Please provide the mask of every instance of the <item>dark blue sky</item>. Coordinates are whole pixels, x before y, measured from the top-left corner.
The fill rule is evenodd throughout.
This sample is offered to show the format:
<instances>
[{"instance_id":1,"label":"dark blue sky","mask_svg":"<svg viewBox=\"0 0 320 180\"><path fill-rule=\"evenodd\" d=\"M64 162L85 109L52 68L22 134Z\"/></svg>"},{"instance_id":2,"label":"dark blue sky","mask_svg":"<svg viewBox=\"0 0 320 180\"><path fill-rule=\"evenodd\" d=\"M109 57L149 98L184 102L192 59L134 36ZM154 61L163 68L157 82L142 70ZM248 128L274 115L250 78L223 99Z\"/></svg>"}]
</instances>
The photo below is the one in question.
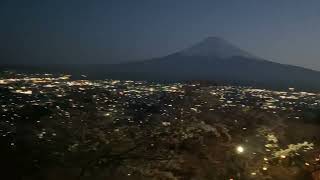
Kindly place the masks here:
<instances>
[{"instance_id":1,"label":"dark blue sky","mask_svg":"<svg viewBox=\"0 0 320 180\"><path fill-rule=\"evenodd\" d=\"M314 0L303 1L299 0L176 0L44 0L0 0L0 53L1 62L12 63L112 63L140 59L165 55L187 47L199 41L208 36L219 36L258 56L282 63L298 65L320 70L320 0Z\"/></svg>"}]
</instances>

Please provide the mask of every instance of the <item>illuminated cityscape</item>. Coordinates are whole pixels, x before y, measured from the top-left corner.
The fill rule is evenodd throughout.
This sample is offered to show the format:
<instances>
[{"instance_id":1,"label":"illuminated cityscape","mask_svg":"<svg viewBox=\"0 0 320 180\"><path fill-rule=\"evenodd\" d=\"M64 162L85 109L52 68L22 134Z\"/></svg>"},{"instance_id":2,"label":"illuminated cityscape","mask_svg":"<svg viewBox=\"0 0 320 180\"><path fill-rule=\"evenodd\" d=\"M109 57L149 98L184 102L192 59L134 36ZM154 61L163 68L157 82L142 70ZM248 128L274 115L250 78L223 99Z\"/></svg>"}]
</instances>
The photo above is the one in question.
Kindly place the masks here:
<instances>
[{"instance_id":1,"label":"illuminated cityscape","mask_svg":"<svg viewBox=\"0 0 320 180\"><path fill-rule=\"evenodd\" d=\"M28 179L56 174L55 178L86 179L106 177L116 179L187 179L191 177L196 179L308 179L317 174L320 166L320 126L319 121L320 93L300 92L292 88L285 91L279 91L238 86L220 86L197 82L164 84L141 81L105 80L87 80L84 74L80 80L68 75L38 74L21 74L5 71L0 80L1 111L0 128L0 139L2 147L9 157L16 153L20 168L19 173Z\"/></svg>"}]
</instances>

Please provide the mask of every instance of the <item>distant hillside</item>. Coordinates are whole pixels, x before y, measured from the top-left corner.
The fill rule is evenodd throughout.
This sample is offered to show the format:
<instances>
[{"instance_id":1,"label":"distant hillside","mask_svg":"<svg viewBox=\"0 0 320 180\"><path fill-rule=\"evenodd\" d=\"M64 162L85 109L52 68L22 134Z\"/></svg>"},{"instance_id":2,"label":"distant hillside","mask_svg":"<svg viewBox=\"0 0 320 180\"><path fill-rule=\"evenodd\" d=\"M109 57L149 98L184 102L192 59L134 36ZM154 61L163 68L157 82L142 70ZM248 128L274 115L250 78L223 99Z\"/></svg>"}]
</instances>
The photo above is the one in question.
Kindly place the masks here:
<instances>
[{"instance_id":1,"label":"distant hillside","mask_svg":"<svg viewBox=\"0 0 320 180\"><path fill-rule=\"evenodd\" d=\"M209 37L191 47L167 56L138 62L113 65L66 65L44 66L30 66L26 67L18 66L12 66L2 67L2 69L16 69L21 71L36 72L53 72L70 73L75 75L86 74L92 79L102 79L107 78L141 80L147 80L167 82L194 80L208 80L223 84L242 85L246 85L270 88L284 88L293 87L305 90L320 90L320 72L295 66L281 64L265 60L255 56L243 50L220 38L214 37Z\"/></svg>"},{"instance_id":2,"label":"distant hillside","mask_svg":"<svg viewBox=\"0 0 320 180\"><path fill-rule=\"evenodd\" d=\"M122 72L121 76L126 74L139 79L176 81L187 80L211 80L222 83L241 85L249 85L273 88L283 88L294 87L302 89L320 89L320 72L299 67L272 62L255 56L250 53L245 51L218 37L209 37L191 47L167 56L149 60L138 62L119 65L113 68L118 72Z\"/></svg>"}]
</instances>

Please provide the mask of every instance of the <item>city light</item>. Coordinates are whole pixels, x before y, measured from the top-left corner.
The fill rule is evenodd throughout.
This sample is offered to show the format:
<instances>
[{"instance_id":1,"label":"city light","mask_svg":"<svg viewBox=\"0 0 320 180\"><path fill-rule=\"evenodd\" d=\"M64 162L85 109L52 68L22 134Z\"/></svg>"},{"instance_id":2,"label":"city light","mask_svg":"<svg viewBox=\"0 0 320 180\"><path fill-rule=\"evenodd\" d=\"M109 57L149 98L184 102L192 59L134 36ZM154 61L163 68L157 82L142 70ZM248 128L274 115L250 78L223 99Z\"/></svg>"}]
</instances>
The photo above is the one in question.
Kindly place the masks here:
<instances>
[{"instance_id":1,"label":"city light","mask_svg":"<svg viewBox=\"0 0 320 180\"><path fill-rule=\"evenodd\" d=\"M240 154L244 152L245 151L243 147L241 146L237 146L236 150L238 154L239 153Z\"/></svg>"}]
</instances>

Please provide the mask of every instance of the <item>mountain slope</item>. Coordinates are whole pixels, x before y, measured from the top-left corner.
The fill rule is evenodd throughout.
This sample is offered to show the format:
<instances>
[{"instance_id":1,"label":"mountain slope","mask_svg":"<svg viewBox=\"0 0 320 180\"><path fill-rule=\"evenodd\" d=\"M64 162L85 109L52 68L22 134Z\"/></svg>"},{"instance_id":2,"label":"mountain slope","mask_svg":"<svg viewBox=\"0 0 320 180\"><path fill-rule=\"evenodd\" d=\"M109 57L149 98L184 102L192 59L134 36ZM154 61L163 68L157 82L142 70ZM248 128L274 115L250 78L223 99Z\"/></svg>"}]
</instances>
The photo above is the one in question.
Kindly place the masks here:
<instances>
[{"instance_id":1,"label":"mountain slope","mask_svg":"<svg viewBox=\"0 0 320 180\"><path fill-rule=\"evenodd\" d=\"M180 55L185 56L202 56L209 57L224 58L228 58L234 56L239 56L243 57L254 58L254 56L247 52L237 47L225 40L221 38L217 37L208 37L200 42L186 49L179 52Z\"/></svg>"},{"instance_id":2,"label":"mountain slope","mask_svg":"<svg viewBox=\"0 0 320 180\"><path fill-rule=\"evenodd\" d=\"M320 89L320 72L311 70L304 68L272 62L255 56L243 50L220 38L210 37L191 47L173 54L163 57L144 61L119 65L114 67L117 71L121 70L120 78L126 76L138 79L170 81L193 80L210 80L223 83L243 85L250 85L268 87L283 88L294 87L304 89Z\"/></svg>"},{"instance_id":3,"label":"mountain slope","mask_svg":"<svg viewBox=\"0 0 320 180\"><path fill-rule=\"evenodd\" d=\"M320 72L299 67L272 62L255 56L243 50L220 38L214 37L209 37L194 45L181 51L171 54L167 56L138 62L113 65L69 65L39 66L27 67L25 66L5 67L5 69L16 69L20 71L35 72L49 72L70 73L74 75L87 74L90 79L103 79L108 78L119 79L146 80L168 82L191 80L209 80L220 84L245 85L272 88L284 88L293 87L304 90L315 90L320 91Z\"/></svg>"}]
</instances>

